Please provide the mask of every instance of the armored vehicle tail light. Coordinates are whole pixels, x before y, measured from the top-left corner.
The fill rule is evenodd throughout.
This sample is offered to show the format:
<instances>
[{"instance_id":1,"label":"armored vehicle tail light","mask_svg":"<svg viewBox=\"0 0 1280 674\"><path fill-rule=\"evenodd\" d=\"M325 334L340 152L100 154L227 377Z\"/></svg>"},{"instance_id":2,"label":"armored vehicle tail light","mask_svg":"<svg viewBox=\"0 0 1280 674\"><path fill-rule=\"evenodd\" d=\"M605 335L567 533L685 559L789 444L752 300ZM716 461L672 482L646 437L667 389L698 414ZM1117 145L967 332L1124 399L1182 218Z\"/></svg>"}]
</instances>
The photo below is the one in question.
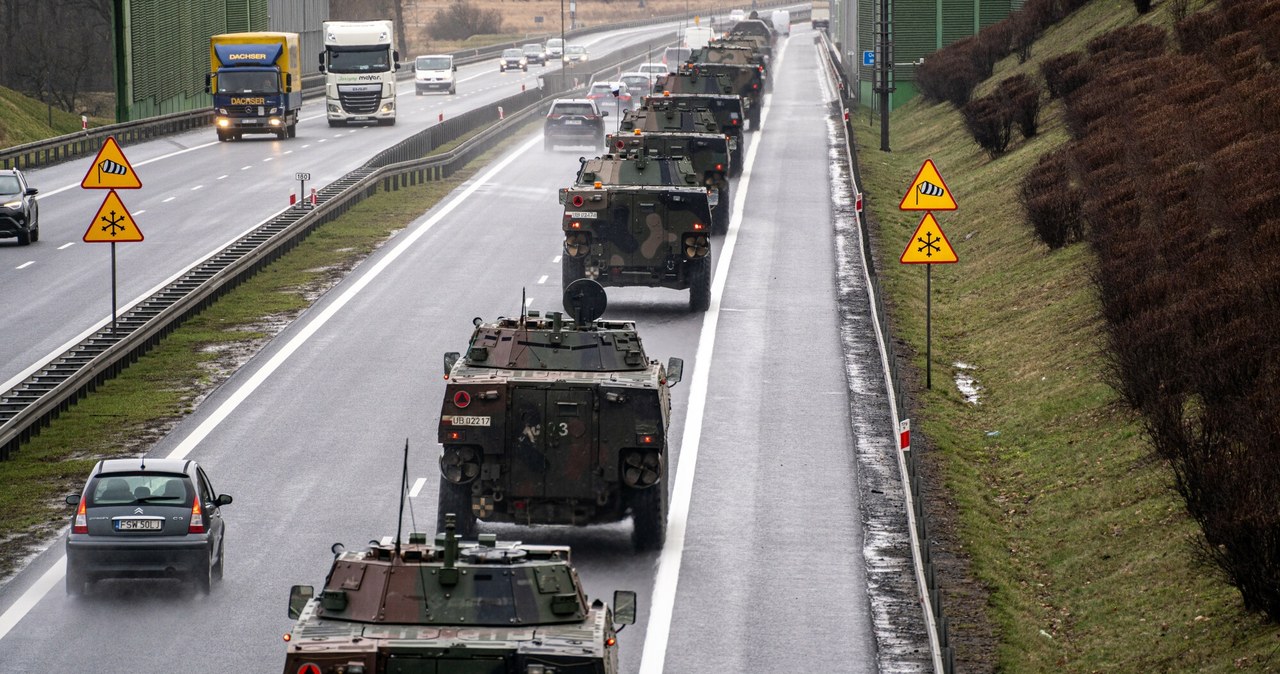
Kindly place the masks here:
<instances>
[{"instance_id":1,"label":"armored vehicle tail light","mask_svg":"<svg viewBox=\"0 0 1280 674\"><path fill-rule=\"evenodd\" d=\"M600 181L596 181L594 184L594 188L597 189L602 189L604 184Z\"/></svg>"},{"instance_id":2,"label":"armored vehicle tail light","mask_svg":"<svg viewBox=\"0 0 1280 674\"><path fill-rule=\"evenodd\" d=\"M723 164L718 162L715 166L715 170L718 171L723 171L724 169Z\"/></svg>"},{"instance_id":3,"label":"armored vehicle tail light","mask_svg":"<svg viewBox=\"0 0 1280 674\"><path fill-rule=\"evenodd\" d=\"M573 229L580 229L581 227L581 223L577 221L574 221L570 223L570 228Z\"/></svg>"},{"instance_id":4,"label":"armored vehicle tail light","mask_svg":"<svg viewBox=\"0 0 1280 674\"><path fill-rule=\"evenodd\" d=\"M580 207L583 205L584 201L583 197L580 195L573 195L572 202L575 207Z\"/></svg>"},{"instance_id":5,"label":"armored vehicle tail light","mask_svg":"<svg viewBox=\"0 0 1280 674\"><path fill-rule=\"evenodd\" d=\"M73 533L80 534L88 534L87 526L86 499L82 497L79 503L77 510L73 527Z\"/></svg>"},{"instance_id":6,"label":"armored vehicle tail light","mask_svg":"<svg viewBox=\"0 0 1280 674\"><path fill-rule=\"evenodd\" d=\"M642 130L638 128L634 129L633 133L638 136L642 134Z\"/></svg>"},{"instance_id":7,"label":"armored vehicle tail light","mask_svg":"<svg viewBox=\"0 0 1280 674\"><path fill-rule=\"evenodd\" d=\"M759 87L758 83L752 83L752 89L754 90L759 88Z\"/></svg>"},{"instance_id":8,"label":"armored vehicle tail light","mask_svg":"<svg viewBox=\"0 0 1280 674\"><path fill-rule=\"evenodd\" d=\"M447 432L447 439L451 441L461 441L465 440L465 436L464 431L452 430Z\"/></svg>"},{"instance_id":9,"label":"armored vehicle tail light","mask_svg":"<svg viewBox=\"0 0 1280 674\"><path fill-rule=\"evenodd\" d=\"M616 645L617 642L615 637L608 637L605 642L606 647L612 647Z\"/></svg>"},{"instance_id":10,"label":"armored vehicle tail light","mask_svg":"<svg viewBox=\"0 0 1280 674\"><path fill-rule=\"evenodd\" d=\"M200 534L205 532L204 520L199 496L193 497L193 502L188 531L189 534Z\"/></svg>"}]
</instances>

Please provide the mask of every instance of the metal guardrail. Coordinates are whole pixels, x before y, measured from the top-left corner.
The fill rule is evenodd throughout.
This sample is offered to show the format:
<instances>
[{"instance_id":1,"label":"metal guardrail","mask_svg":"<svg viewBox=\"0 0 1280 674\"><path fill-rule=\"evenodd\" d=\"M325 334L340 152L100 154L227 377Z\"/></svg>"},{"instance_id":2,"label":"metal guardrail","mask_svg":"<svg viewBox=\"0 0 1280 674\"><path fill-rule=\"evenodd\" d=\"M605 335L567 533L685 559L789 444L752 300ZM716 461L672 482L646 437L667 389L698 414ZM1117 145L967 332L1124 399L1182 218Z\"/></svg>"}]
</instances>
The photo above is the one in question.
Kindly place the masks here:
<instances>
[{"instance_id":1,"label":"metal guardrail","mask_svg":"<svg viewBox=\"0 0 1280 674\"><path fill-rule=\"evenodd\" d=\"M5 460L60 414L151 349L180 324L296 245L316 228L341 216L357 203L383 189L388 190L446 178L503 138L504 132L521 123L552 100L574 89L555 77L560 86L529 90L442 121L379 153L364 165L317 192L317 205L311 210L288 208L226 248L193 266L181 277L119 316L114 329L107 325L40 368L9 391L0 393L0 460ZM585 81L645 55L644 51L634 47L592 64L593 71L582 70ZM423 156L482 127L487 128L446 153ZM499 107L514 111L500 120Z\"/></svg>"},{"instance_id":2,"label":"metal guardrail","mask_svg":"<svg viewBox=\"0 0 1280 674\"><path fill-rule=\"evenodd\" d=\"M113 136L118 143L126 145L192 129L212 126L214 117L212 109L178 112L151 118L96 127L88 130L0 150L0 168L32 169L83 157L96 155L106 137ZM645 26L682 19L686 14L676 14L605 25L581 28L565 32L566 39L601 32ZM528 43L531 39L526 39L452 52L457 65L466 65L494 57L504 49ZM323 75L312 75L303 79L303 96L307 98L323 95ZM400 80L411 79L413 75L412 67L402 67L396 77ZM789 3L781 1L761 4L760 8L784 6Z\"/></svg>"},{"instance_id":3,"label":"metal guardrail","mask_svg":"<svg viewBox=\"0 0 1280 674\"><path fill-rule=\"evenodd\" d=\"M898 452L908 510L909 532L917 578L921 592L921 600L926 610L927 631L936 668L944 674L953 674L955 654L948 633L948 620L942 608L928 534L928 528L916 450ZM907 417L906 401L907 392L902 383L893 339L887 319L888 313L883 301L883 290L875 266L873 245L862 212L858 211L861 256L870 282L871 308L878 324L882 346L888 356L886 365L888 384L892 389L894 404L894 422ZM820 33L820 44L827 70L837 81L840 110L844 117L845 139L855 192L862 193L852 116L847 112L855 90L851 86L847 75L838 65L838 55L825 33Z\"/></svg>"}]
</instances>

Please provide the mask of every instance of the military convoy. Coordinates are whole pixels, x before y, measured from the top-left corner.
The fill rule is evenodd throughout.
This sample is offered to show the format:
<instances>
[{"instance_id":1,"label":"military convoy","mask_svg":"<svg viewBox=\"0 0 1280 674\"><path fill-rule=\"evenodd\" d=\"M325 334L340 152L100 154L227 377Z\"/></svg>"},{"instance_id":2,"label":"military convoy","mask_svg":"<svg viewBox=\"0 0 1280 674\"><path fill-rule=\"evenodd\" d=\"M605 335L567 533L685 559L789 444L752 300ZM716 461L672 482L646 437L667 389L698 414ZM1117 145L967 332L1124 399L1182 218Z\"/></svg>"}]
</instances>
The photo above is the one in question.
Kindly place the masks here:
<instances>
[{"instance_id":1,"label":"military convoy","mask_svg":"<svg viewBox=\"0 0 1280 674\"><path fill-rule=\"evenodd\" d=\"M683 362L649 360L634 321L601 319L606 303L602 285L688 288L692 311L710 307L711 234L727 231L730 177L742 171L744 121L756 130L770 52L768 36L736 34L706 46L639 109L626 113L603 156L581 160L573 186L560 190L564 312L523 311L517 318L477 319L466 351L444 354L445 391L438 426L440 482L435 541L420 533L374 541L364 551L348 552L335 543L333 563L319 594L310 586L294 586L290 596L285 672L368 674L379 672L618 672L617 631L635 621L635 593L615 591L612 610L600 600L589 601L570 562L569 547L497 542L496 535L477 533L478 521L534 525L587 525L633 519L632 545L642 552L663 546L668 512L670 388L682 379Z\"/></svg>"},{"instance_id":2,"label":"military convoy","mask_svg":"<svg viewBox=\"0 0 1280 674\"><path fill-rule=\"evenodd\" d=\"M347 551L335 543L333 562L318 595L311 585L293 585L287 614L297 622L284 637L286 644L284 674L342 674L469 672L480 674L519 672L584 672L614 674L619 671L617 631L635 621L636 599L634 591L615 591L612 610L599 599L590 602L570 561L569 547L497 542L494 534L482 534L476 540L460 541L450 514L445 516L443 531L430 543L424 533L412 533L403 545L399 536L371 542L365 551Z\"/></svg>"},{"instance_id":3,"label":"military convoy","mask_svg":"<svg viewBox=\"0 0 1280 674\"><path fill-rule=\"evenodd\" d=\"M683 361L673 357L666 366L648 358L633 321L599 320L605 306L604 291L592 281L577 281L565 294L565 304L573 319L559 312L532 312L487 323L478 319L466 352L445 353L446 389L439 424L441 482L438 513L458 513L460 532L470 537L477 520L526 524L589 525L633 518L633 543L638 550L658 549L663 544L667 514L669 389L681 380Z\"/></svg>"}]
</instances>

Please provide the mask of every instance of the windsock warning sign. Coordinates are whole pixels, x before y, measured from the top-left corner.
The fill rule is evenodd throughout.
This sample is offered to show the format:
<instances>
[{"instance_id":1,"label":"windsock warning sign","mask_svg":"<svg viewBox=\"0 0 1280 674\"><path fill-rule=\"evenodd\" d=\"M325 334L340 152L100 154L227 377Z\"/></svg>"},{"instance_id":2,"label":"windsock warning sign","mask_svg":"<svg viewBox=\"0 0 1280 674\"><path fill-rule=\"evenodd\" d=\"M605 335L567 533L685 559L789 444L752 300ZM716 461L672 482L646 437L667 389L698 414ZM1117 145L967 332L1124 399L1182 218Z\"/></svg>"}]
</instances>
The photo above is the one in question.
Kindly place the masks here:
<instances>
[{"instance_id":1,"label":"windsock warning sign","mask_svg":"<svg viewBox=\"0 0 1280 674\"><path fill-rule=\"evenodd\" d=\"M911 211L943 211L956 210L958 206L955 200L931 159L927 159L916 176L899 206L900 210Z\"/></svg>"},{"instance_id":2,"label":"windsock warning sign","mask_svg":"<svg viewBox=\"0 0 1280 674\"><path fill-rule=\"evenodd\" d=\"M142 184L114 138L107 137L81 183L81 187L87 189L141 189Z\"/></svg>"}]
</instances>

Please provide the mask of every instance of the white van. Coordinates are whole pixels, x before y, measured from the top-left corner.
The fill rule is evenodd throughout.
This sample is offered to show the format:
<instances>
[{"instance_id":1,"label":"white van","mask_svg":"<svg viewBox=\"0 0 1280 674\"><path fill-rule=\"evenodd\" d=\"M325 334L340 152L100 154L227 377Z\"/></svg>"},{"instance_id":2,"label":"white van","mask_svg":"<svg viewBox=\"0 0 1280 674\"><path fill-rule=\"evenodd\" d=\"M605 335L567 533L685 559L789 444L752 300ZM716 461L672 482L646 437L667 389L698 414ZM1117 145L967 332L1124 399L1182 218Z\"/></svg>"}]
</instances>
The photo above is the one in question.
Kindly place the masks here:
<instances>
[{"instance_id":1,"label":"white van","mask_svg":"<svg viewBox=\"0 0 1280 674\"><path fill-rule=\"evenodd\" d=\"M790 26L791 20L789 11L785 10L774 10L771 16L771 22L776 34L781 35L789 35Z\"/></svg>"},{"instance_id":2,"label":"white van","mask_svg":"<svg viewBox=\"0 0 1280 674\"><path fill-rule=\"evenodd\" d=\"M453 62L453 55L426 55L416 57L414 62L415 94L420 95L430 91L444 91L450 94L456 94L456 79L455 74L457 69Z\"/></svg>"},{"instance_id":3,"label":"white van","mask_svg":"<svg viewBox=\"0 0 1280 674\"><path fill-rule=\"evenodd\" d=\"M712 28L695 26L686 28L684 38L684 46L691 49L701 49L705 48L713 37Z\"/></svg>"}]
</instances>

